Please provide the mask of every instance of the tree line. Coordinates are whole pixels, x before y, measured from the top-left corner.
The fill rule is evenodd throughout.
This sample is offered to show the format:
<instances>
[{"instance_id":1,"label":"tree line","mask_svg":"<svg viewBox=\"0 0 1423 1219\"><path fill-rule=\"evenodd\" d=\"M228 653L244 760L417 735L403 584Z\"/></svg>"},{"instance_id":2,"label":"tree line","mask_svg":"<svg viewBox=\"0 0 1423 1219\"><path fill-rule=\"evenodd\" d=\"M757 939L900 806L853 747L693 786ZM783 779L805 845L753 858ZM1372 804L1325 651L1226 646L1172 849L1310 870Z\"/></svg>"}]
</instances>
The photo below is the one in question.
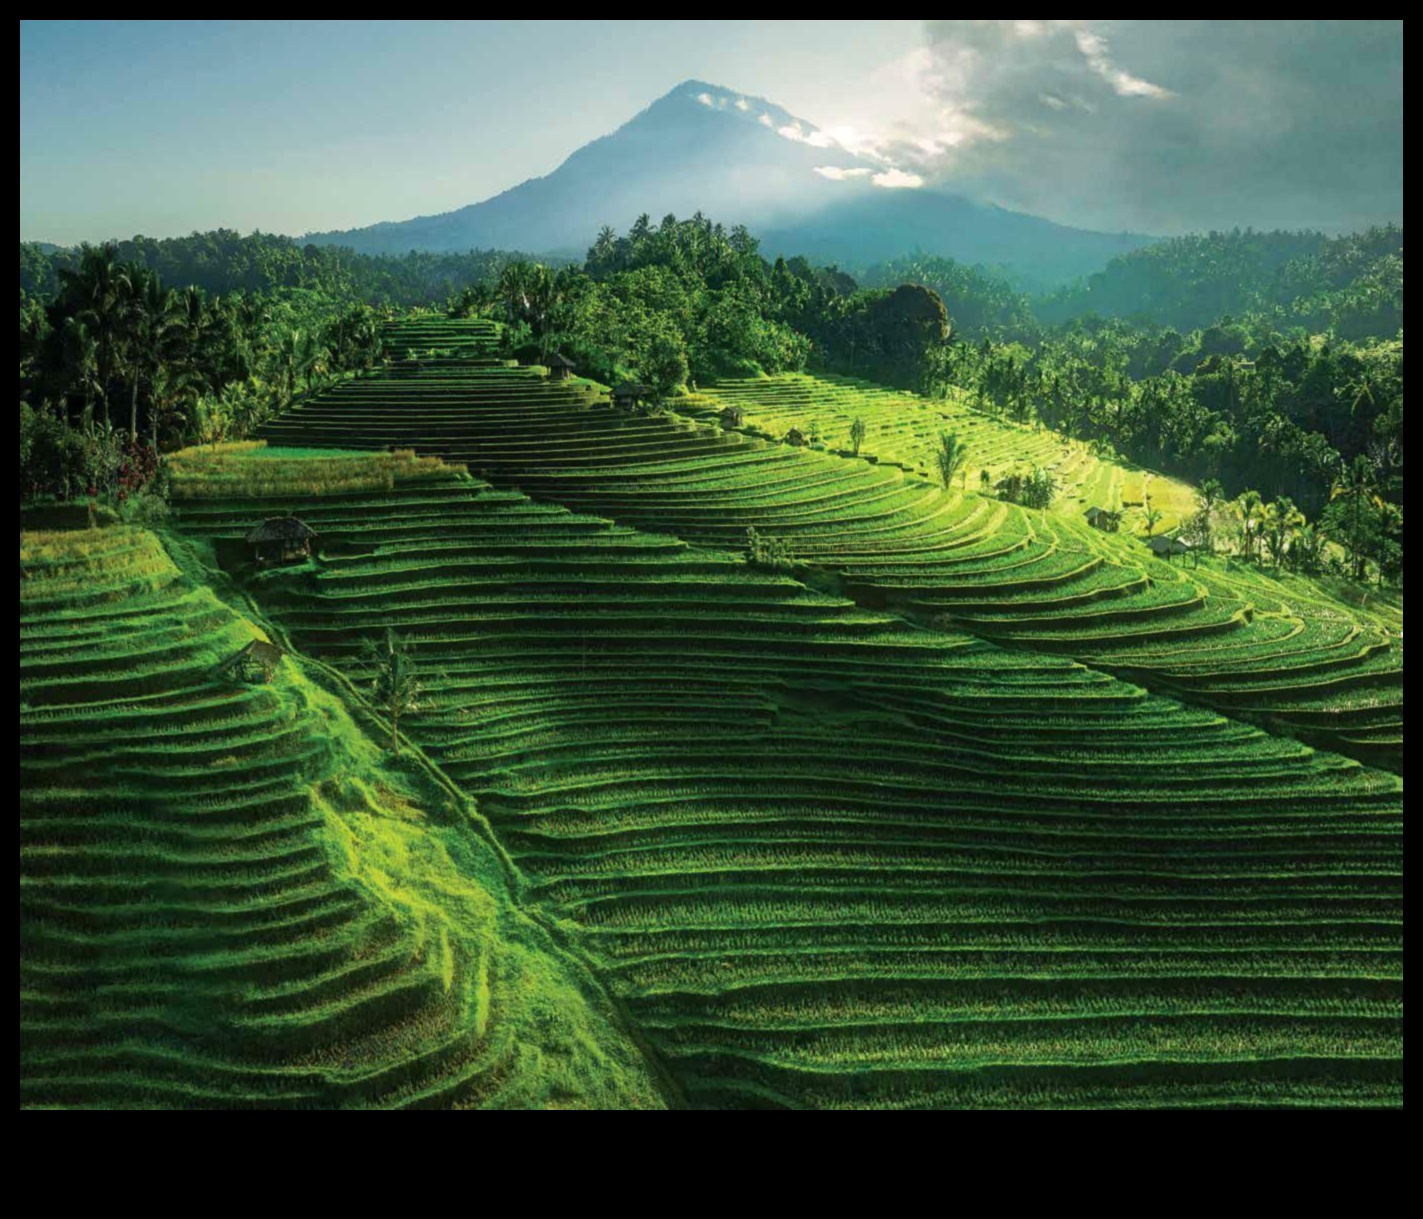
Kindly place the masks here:
<instances>
[{"instance_id":1,"label":"tree line","mask_svg":"<svg viewBox=\"0 0 1423 1219\"><path fill-rule=\"evenodd\" d=\"M22 495L120 493L154 462L137 452L246 433L305 389L381 361L379 323L394 307L422 307L501 320L505 354L538 361L558 350L598 381L638 380L663 396L719 377L821 368L935 394L967 394L981 409L1081 438L1106 457L1119 456L1219 487L1232 504L1248 492L1349 539L1354 565L1379 573L1402 565L1402 233L1391 227L1349 237L1241 232L1175 239L1121 256L1084 284L1033 301L992 270L916 254L868 270L864 285L838 267L762 257L753 235L698 216L639 217L623 235L605 227L580 265L546 263L499 251L383 257L228 231L67 251L21 244ZM1052 487L1035 484L997 489L1028 504L1051 498Z\"/></svg>"},{"instance_id":2,"label":"tree line","mask_svg":"<svg viewBox=\"0 0 1423 1219\"><path fill-rule=\"evenodd\" d=\"M46 298L20 290L21 498L78 496L125 500L157 471L159 450L241 436L290 403L297 394L353 370L371 367L381 359L380 315L373 308L307 288L211 295L199 286L172 288L143 263L122 260L115 245L83 248L74 264L57 269L54 292Z\"/></svg>"}]
</instances>

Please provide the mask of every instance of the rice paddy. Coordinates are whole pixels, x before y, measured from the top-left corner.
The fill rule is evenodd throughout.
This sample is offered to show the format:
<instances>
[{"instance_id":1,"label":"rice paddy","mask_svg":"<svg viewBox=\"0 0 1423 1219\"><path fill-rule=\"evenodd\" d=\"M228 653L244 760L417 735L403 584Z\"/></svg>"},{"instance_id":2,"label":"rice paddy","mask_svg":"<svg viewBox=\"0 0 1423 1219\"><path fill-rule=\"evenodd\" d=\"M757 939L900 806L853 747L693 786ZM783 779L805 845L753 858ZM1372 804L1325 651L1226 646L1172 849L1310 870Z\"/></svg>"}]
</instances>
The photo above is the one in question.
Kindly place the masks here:
<instances>
[{"instance_id":1,"label":"rice paddy","mask_svg":"<svg viewBox=\"0 0 1423 1219\"><path fill-rule=\"evenodd\" d=\"M289 653L268 681L243 682L219 671L222 662L263 634L255 624L180 571L153 533L115 526L104 530L21 535L20 726L21 1105L46 1108L656 1106L663 1096L607 996L549 929L515 902L516 875L465 799L417 764L393 765L353 719L336 680Z\"/></svg>"},{"instance_id":2,"label":"rice paddy","mask_svg":"<svg viewBox=\"0 0 1423 1219\"><path fill-rule=\"evenodd\" d=\"M1401 1104L1401 780L1206 708L1187 706L1045 650L1000 647L959 629L930 629L667 532L647 532L583 508L575 511L452 469L364 491L259 493L193 494L178 505L181 534L214 555L231 547L255 518L298 510L326 542L320 561L262 575L252 592L296 650L354 676L364 640L391 627L412 641L432 698L401 726L488 820L538 905L612 993L683 1102L696 1107L1210 1108L1377 1107ZM542 377L505 370L500 389L569 464L517 469L541 490L579 464L560 436ZM514 483L513 454L535 447L509 422L511 452L501 461L500 438L417 445L459 456ZM711 440L704 481L744 474L735 457L764 461L799 484L782 449ZM391 409L352 412L354 436L387 426ZM410 424L439 428L440 410L416 395ZM641 421L607 421L607 436L632 440ZM598 422L606 412L593 403L566 409ZM944 512L966 511L956 496L937 496ZM982 522L985 555L999 528ZM836 505L851 520L858 498Z\"/></svg>"},{"instance_id":3,"label":"rice paddy","mask_svg":"<svg viewBox=\"0 0 1423 1219\"><path fill-rule=\"evenodd\" d=\"M1137 683L1386 768L1402 767L1402 620L1335 600L1314 582L1227 560L1167 563L1129 535L1101 533L1072 514L1029 510L960 488L944 490L909 470L760 439L670 412L635 414L616 409L584 385L554 382L541 369L511 367L486 357L409 360L393 365L389 375L348 381L267 426L271 443L363 449L408 448L465 464L475 475L534 497L704 546L739 549L749 526L786 544L805 577L834 587L869 608L889 609L1019 648L1065 655ZM847 391L841 382L794 378L799 398L824 391L833 403ZM464 323L443 322L443 329L459 333Z\"/></svg>"},{"instance_id":4,"label":"rice paddy","mask_svg":"<svg viewBox=\"0 0 1423 1219\"><path fill-rule=\"evenodd\" d=\"M1096 457L1090 446L1039 426L1022 423L975 408L960 391L938 400L888 389L857 379L827 374L784 374L725 380L677 405L691 417L717 422L727 408L740 412L744 433L780 441L793 427L806 436L819 435L824 448L844 452L854 449L849 430L858 419L866 428L859 455L878 463L893 464L928 479L937 478L934 455L941 432L954 432L970 453L963 477L977 488L985 471L991 485L1013 470L1034 465L1051 472L1059 487L1052 509L1078 519L1092 506L1122 513L1122 526L1129 534L1141 531L1146 500L1162 515L1156 529L1169 532L1195 509L1194 494L1188 485L1160 474Z\"/></svg>"}]
</instances>

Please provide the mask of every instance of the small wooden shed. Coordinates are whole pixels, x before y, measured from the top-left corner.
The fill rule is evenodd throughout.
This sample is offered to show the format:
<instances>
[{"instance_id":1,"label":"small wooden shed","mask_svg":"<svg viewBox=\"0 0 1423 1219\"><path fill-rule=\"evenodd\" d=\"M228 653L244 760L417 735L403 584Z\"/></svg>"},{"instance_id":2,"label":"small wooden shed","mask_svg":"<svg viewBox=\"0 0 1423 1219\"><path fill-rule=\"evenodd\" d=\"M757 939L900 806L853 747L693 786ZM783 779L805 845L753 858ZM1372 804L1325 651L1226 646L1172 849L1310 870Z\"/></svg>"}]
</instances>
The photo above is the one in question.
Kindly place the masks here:
<instances>
[{"instance_id":1,"label":"small wooden shed","mask_svg":"<svg viewBox=\"0 0 1423 1219\"><path fill-rule=\"evenodd\" d=\"M1093 506L1086 510L1085 515L1087 522L1091 527L1107 532L1119 532L1121 514L1098 506Z\"/></svg>"},{"instance_id":2,"label":"small wooden shed","mask_svg":"<svg viewBox=\"0 0 1423 1219\"><path fill-rule=\"evenodd\" d=\"M552 380L565 381L570 378L575 368L572 361L560 353L553 353L546 361Z\"/></svg>"},{"instance_id":3,"label":"small wooden shed","mask_svg":"<svg viewBox=\"0 0 1423 1219\"><path fill-rule=\"evenodd\" d=\"M630 381L621 383L614 387L611 394L614 405L629 409L634 409L641 405L642 401L653 393L651 387L643 383Z\"/></svg>"},{"instance_id":4,"label":"small wooden shed","mask_svg":"<svg viewBox=\"0 0 1423 1219\"><path fill-rule=\"evenodd\" d=\"M723 429L731 430L742 426L745 418L745 413L742 407L735 405L727 405L720 413L720 422Z\"/></svg>"},{"instance_id":5,"label":"small wooden shed","mask_svg":"<svg viewBox=\"0 0 1423 1219\"><path fill-rule=\"evenodd\" d=\"M237 676L241 680L254 680L269 681L284 656L282 648L265 641L254 640L218 667L218 674Z\"/></svg>"},{"instance_id":6,"label":"small wooden shed","mask_svg":"<svg viewBox=\"0 0 1423 1219\"><path fill-rule=\"evenodd\" d=\"M253 558L258 566L300 561L310 556L312 541L317 535L307 524L294 516L270 518L248 532L244 539L253 549Z\"/></svg>"},{"instance_id":7,"label":"small wooden shed","mask_svg":"<svg viewBox=\"0 0 1423 1219\"><path fill-rule=\"evenodd\" d=\"M785 442L796 447L804 447L807 443L807 437L799 428L793 427L788 430L785 436Z\"/></svg>"},{"instance_id":8,"label":"small wooden shed","mask_svg":"<svg viewBox=\"0 0 1423 1219\"><path fill-rule=\"evenodd\" d=\"M1180 538L1168 537L1164 535L1157 535L1146 539L1146 544L1151 551L1159 557L1164 557L1170 560L1172 556L1186 554L1190 549L1190 545Z\"/></svg>"}]
</instances>

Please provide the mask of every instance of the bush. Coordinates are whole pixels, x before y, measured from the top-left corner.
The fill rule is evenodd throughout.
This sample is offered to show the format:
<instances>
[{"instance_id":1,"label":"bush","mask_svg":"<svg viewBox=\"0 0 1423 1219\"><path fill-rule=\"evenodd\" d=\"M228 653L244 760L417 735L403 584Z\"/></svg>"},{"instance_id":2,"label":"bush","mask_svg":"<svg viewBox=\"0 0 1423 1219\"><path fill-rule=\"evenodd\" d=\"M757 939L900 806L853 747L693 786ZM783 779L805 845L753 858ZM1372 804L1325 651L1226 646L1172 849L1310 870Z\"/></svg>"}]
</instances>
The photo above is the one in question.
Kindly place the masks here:
<instances>
[{"instance_id":1,"label":"bush","mask_svg":"<svg viewBox=\"0 0 1423 1219\"><path fill-rule=\"evenodd\" d=\"M124 497L120 502L119 515L121 520L128 524L146 527L154 527L164 522L169 514L169 505L163 497L151 490L144 490Z\"/></svg>"},{"instance_id":2,"label":"bush","mask_svg":"<svg viewBox=\"0 0 1423 1219\"><path fill-rule=\"evenodd\" d=\"M753 525L746 530L746 560L752 565L781 570L790 569L794 564L794 557L786 540L761 534Z\"/></svg>"},{"instance_id":3,"label":"bush","mask_svg":"<svg viewBox=\"0 0 1423 1219\"><path fill-rule=\"evenodd\" d=\"M1000 499L1032 508L1047 509L1058 491L1056 481L1050 471L1034 465L1027 471L1014 471L1000 479L994 487Z\"/></svg>"}]
</instances>

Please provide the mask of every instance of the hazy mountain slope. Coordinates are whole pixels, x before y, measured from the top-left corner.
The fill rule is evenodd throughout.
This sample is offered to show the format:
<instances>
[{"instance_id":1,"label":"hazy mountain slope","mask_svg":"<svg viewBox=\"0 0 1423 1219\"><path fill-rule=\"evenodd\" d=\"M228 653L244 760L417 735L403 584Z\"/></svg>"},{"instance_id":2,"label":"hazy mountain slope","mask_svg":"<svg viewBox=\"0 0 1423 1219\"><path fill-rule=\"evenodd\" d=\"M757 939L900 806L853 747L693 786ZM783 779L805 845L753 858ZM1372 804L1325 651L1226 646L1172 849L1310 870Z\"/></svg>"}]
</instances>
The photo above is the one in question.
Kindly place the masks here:
<instances>
[{"instance_id":1,"label":"hazy mountain slope","mask_svg":"<svg viewBox=\"0 0 1423 1219\"><path fill-rule=\"evenodd\" d=\"M769 252L809 253L824 261L861 264L916 250L949 255L964 261L1007 265L1036 283L1057 282L1095 271L1116 255L1143 244L1144 238L1080 231L928 189L885 188L874 183L884 167L831 146L815 127L771 103L691 80L677 87L611 134L584 145L548 176L531 179L487 200L448 213L307 237L316 244L342 244L366 253L401 253L413 249L444 251L494 247L581 255L603 224L625 229L642 212L656 220L668 213L684 216L700 211L728 224L745 224L766 237ZM815 171L829 167L851 174L835 181Z\"/></svg>"}]
</instances>

